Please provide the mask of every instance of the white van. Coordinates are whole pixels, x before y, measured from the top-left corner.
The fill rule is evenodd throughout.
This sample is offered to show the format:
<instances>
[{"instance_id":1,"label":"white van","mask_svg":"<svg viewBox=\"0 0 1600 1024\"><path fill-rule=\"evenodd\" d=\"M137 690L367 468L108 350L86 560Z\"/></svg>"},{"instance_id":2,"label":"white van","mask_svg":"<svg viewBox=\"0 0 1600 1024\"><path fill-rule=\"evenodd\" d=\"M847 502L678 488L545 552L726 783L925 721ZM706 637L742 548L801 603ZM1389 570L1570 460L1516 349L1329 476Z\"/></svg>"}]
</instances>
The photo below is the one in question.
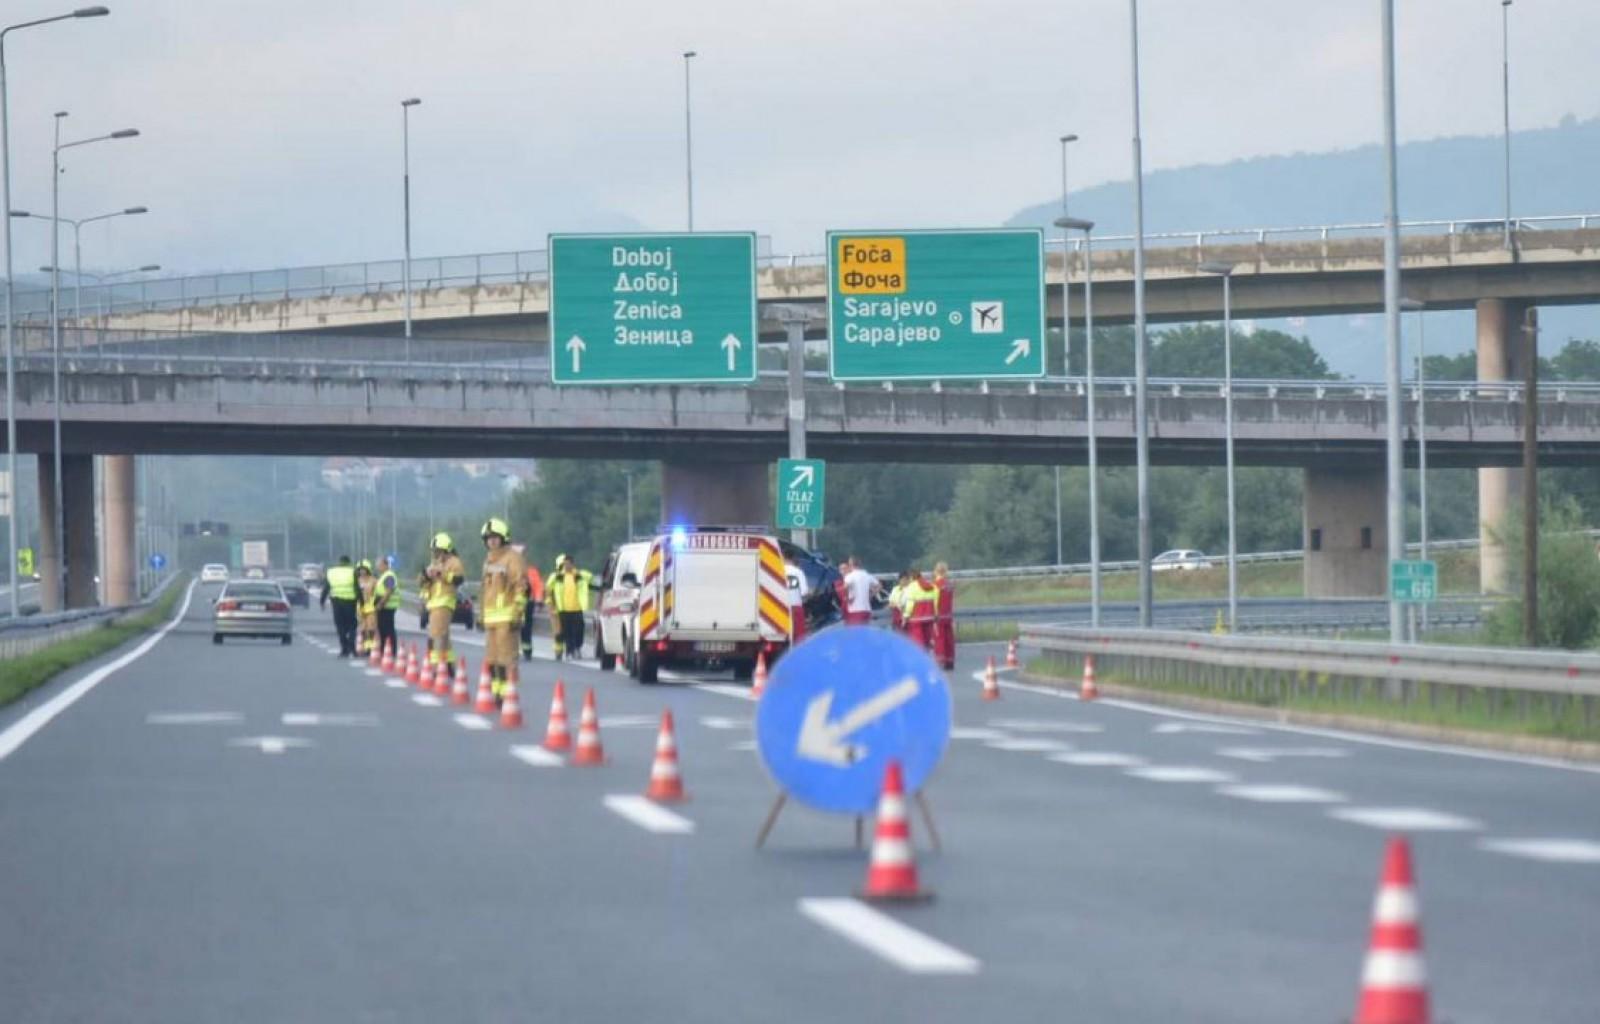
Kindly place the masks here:
<instances>
[{"instance_id":1,"label":"white van","mask_svg":"<svg viewBox=\"0 0 1600 1024\"><path fill-rule=\"evenodd\" d=\"M596 614L596 651L600 667L604 671L614 670L620 653L626 651L630 645L632 621L637 604L646 559L651 547L651 541L635 541L623 545L612 552L601 572L599 597Z\"/></svg>"}]
</instances>

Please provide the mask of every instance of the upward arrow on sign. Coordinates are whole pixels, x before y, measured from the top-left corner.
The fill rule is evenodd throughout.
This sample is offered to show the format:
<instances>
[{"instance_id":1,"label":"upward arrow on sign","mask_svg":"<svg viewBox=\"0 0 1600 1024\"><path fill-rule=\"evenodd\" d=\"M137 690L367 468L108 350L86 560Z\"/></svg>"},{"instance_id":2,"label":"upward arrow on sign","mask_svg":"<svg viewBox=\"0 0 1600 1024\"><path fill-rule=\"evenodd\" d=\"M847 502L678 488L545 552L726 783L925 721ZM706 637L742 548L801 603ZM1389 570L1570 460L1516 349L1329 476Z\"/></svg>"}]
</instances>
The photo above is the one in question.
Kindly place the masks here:
<instances>
[{"instance_id":1,"label":"upward arrow on sign","mask_svg":"<svg viewBox=\"0 0 1600 1024\"><path fill-rule=\"evenodd\" d=\"M727 366L729 373L733 373L736 368L737 354L742 344L739 338L730 333L721 341L721 346L727 354Z\"/></svg>"},{"instance_id":2,"label":"upward arrow on sign","mask_svg":"<svg viewBox=\"0 0 1600 1024\"><path fill-rule=\"evenodd\" d=\"M586 348L585 342L578 335L573 335L565 345L572 358L572 371L575 375L581 371L581 356Z\"/></svg>"},{"instance_id":3,"label":"upward arrow on sign","mask_svg":"<svg viewBox=\"0 0 1600 1024\"><path fill-rule=\"evenodd\" d=\"M813 485L815 481L815 467L811 465L803 465L796 468L794 476L789 485L790 489Z\"/></svg>"}]
</instances>

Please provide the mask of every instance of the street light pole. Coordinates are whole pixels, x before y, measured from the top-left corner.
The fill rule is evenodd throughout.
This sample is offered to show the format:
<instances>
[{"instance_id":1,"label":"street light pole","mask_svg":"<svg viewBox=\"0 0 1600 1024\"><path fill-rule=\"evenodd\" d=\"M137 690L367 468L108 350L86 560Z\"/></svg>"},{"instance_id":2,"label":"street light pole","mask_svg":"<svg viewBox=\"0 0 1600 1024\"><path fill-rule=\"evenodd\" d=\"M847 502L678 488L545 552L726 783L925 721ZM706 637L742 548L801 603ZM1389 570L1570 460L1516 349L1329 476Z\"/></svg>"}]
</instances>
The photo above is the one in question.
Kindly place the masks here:
<instances>
[{"instance_id":1,"label":"street light pole","mask_svg":"<svg viewBox=\"0 0 1600 1024\"><path fill-rule=\"evenodd\" d=\"M626 506L627 514L626 537L631 540L634 535L633 494L633 488L632 481L634 473L630 470L624 470L623 474L626 482Z\"/></svg>"},{"instance_id":2,"label":"street light pole","mask_svg":"<svg viewBox=\"0 0 1600 1024\"><path fill-rule=\"evenodd\" d=\"M1426 423L1425 403L1426 389L1425 360L1425 304L1417 299L1401 298L1401 308L1417 312L1418 345L1416 369L1417 403L1416 418L1416 429L1418 448L1418 472L1420 561L1428 561L1429 526L1428 521ZM1417 614L1420 630L1425 632L1427 625L1427 602L1417 605ZM1420 631L1416 639L1422 640Z\"/></svg>"},{"instance_id":3,"label":"street light pole","mask_svg":"<svg viewBox=\"0 0 1600 1024\"><path fill-rule=\"evenodd\" d=\"M1098 628L1101 616L1101 580L1097 469L1097 423L1095 399L1093 316L1092 297L1092 239L1093 221L1063 217L1054 222L1066 232L1078 230L1084 233L1085 275L1084 291L1086 412L1086 437L1089 513L1089 551L1091 575L1091 626Z\"/></svg>"},{"instance_id":4,"label":"street light pole","mask_svg":"<svg viewBox=\"0 0 1600 1024\"><path fill-rule=\"evenodd\" d=\"M691 233L694 229L694 212L692 144L691 95L690 87L691 77L691 60L697 56L697 51L689 50L683 52L684 66L686 181L687 227Z\"/></svg>"},{"instance_id":5,"label":"street light pole","mask_svg":"<svg viewBox=\"0 0 1600 1024\"><path fill-rule=\"evenodd\" d=\"M1062 327L1063 343L1063 376L1069 375L1070 335L1070 287L1067 270L1068 249L1067 237L1064 233L1062 297L1063 323ZM1055 528L1056 536L1056 562L1058 566L1064 564L1064 545L1061 503L1061 468L1058 464L1054 469ZM1067 146L1078 138L1077 134L1068 133L1059 138L1061 148L1062 218L1069 216L1068 161Z\"/></svg>"},{"instance_id":6,"label":"street light pole","mask_svg":"<svg viewBox=\"0 0 1600 1024\"><path fill-rule=\"evenodd\" d=\"M411 357L412 317L411 303L412 299L410 274L412 258L411 251L410 189L409 182L409 109L422 101L414 97L402 100L403 142L403 219L404 247L403 284L405 356L408 365Z\"/></svg>"},{"instance_id":7,"label":"street light pole","mask_svg":"<svg viewBox=\"0 0 1600 1024\"><path fill-rule=\"evenodd\" d=\"M17 437L15 410L13 250L10 217L0 217L4 224L5 323L4 328L7 455L7 468L10 508L7 518L8 542L7 557L11 618L20 617L19 582L17 572L17 529L16 525ZM11 207L8 98L4 54L5 37L13 31L70 19L106 16L110 11L103 5L78 9L66 14L11 25L0 30L0 207L9 212Z\"/></svg>"},{"instance_id":8,"label":"street light pole","mask_svg":"<svg viewBox=\"0 0 1600 1024\"><path fill-rule=\"evenodd\" d=\"M1208 261L1201 264L1199 269L1205 273L1221 275L1223 283L1225 431L1226 509L1228 558L1228 624L1230 633L1238 633L1237 533L1235 475L1231 344L1231 276L1235 269L1234 264Z\"/></svg>"},{"instance_id":9,"label":"street light pole","mask_svg":"<svg viewBox=\"0 0 1600 1024\"><path fill-rule=\"evenodd\" d=\"M1511 145L1509 125L1509 59L1508 34L1509 8L1514 0L1501 0L1502 16L1502 76L1504 167L1503 175L1504 193L1504 245L1509 251L1514 247L1511 214Z\"/></svg>"},{"instance_id":10,"label":"street light pole","mask_svg":"<svg viewBox=\"0 0 1600 1024\"><path fill-rule=\"evenodd\" d=\"M1387 556L1391 565L1404 558L1404 492L1400 389L1400 291L1397 166L1394 25L1394 0L1381 0L1384 143L1386 194L1383 289L1386 330L1386 424ZM1390 642L1399 645L1405 640L1403 607L1391 594L1389 604Z\"/></svg>"},{"instance_id":11,"label":"street light pole","mask_svg":"<svg viewBox=\"0 0 1600 1024\"><path fill-rule=\"evenodd\" d=\"M1149 492L1149 458L1147 400L1148 377L1145 296L1145 265L1143 211L1142 148L1140 132L1138 17L1138 0L1129 0L1132 84L1132 142L1134 201L1134 218L1135 408L1139 605L1139 625L1147 629L1153 624L1151 551L1151 526Z\"/></svg>"}]
</instances>

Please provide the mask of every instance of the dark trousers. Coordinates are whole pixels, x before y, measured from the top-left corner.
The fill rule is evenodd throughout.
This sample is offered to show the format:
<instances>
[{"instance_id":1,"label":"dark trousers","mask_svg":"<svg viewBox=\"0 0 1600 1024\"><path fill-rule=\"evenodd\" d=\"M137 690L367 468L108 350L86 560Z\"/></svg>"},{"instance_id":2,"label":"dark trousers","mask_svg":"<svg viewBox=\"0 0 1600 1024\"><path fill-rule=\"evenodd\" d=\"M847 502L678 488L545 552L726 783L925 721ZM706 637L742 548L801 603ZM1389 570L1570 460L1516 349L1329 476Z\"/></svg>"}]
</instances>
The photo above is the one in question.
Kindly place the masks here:
<instances>
[{"instance_id":1,"label":"dark trousers","mask_svg":"<svg viewBox=\"0 0 1600 1024\"><path fill-rule=\"evenodd\" d=\"M580 653L584 641L585 613L579 611L565 612L559 613L561 634L561 643L567 656L574 657Z\"/></svg>"},{"instance_id":2,"label":"dark trousers","mask_svg":"<svg viewBox=\"0 0 1600 1024\"><path fill-rule=\"evenodd\" d=\"M379 609L377 613L377 623L380 651L392 645L397 653L398 649L397 635L395 626L396 608Z\"/></svg>"},{"instance_id":3,"label":"dark trousers","mask_svg":"<svg viewBox=\"0 0 1600 1024\"><path fill-rule=\"evenodd\" d=\"M535 603L531 599L526 606L520 633L520 639L521 649L524 659L528 658L531 653L535 610Z\"/></svg>"},{"instance_id":4,"label":"dark trousers","mask_svg":"<svg viewBox=\"0 0 1600 1024\"><path fill-rule=\"evenodd\" d=\"M357 622L355 602L351 600L332 598L334 624L338 635L341 656L354 656Z\"/></svg>"}]
</instances>

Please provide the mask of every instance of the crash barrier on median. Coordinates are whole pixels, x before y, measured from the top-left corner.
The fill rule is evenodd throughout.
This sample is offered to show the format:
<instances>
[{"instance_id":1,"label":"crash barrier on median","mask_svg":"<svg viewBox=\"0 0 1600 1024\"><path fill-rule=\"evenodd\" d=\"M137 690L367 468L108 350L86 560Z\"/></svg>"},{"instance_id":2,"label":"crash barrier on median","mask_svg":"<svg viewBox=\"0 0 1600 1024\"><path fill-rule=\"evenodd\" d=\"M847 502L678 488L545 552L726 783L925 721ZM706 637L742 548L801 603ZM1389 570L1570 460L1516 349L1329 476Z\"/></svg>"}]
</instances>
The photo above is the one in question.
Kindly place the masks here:
<instances>
[{"instance_id":1,"label":"crash barrier on median","mask_svg":"<svg viewBox=\"0 0 1600 1024\"><path fill-rule=\"evenodd\" d=\"M1439 705L1448 699L1461 709L1469 700L1491 718L1525 719L1535 714L1581 723L1584 729L1596 728L1600 691L1600 654L1581 652L1390 644L1315 638L1242 636L1160 630L1079 628L1055 625L1022 625L1021 640L1061 666L1063 678L1081 673L1085 659L1092 657L1101 676L1153 687L1179 688L1221 698L1279 705L1298 697L1325 701L1334 707L1371 703Z\"/></svg>"},{"instance_id":2,"label":"crash barrier on median","mask_svg":"<svg viewBox=\"0 0 1600 1024\"><path fill-rule=\"evenodd\" d=\"M138 603L125 606L76 609L58 613L30 615L14 619L0 620L0 662L11 660L94 631L106 625L145 611L159 600L177 575L169 574Z\"/></svg>"}]
</instances>

